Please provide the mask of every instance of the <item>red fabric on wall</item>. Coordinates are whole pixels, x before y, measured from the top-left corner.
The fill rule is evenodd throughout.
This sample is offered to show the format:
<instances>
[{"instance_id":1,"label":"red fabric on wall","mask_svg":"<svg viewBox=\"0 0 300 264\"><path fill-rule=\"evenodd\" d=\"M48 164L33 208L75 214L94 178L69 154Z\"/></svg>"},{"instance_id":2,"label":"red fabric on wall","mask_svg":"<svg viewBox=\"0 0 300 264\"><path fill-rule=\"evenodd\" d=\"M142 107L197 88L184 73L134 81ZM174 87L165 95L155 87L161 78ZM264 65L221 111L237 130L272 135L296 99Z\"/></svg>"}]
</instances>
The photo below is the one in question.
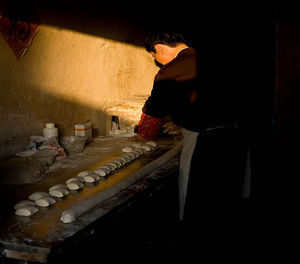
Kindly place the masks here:
<instances>
[{"instance_id":1,"label":"red fabric on wall","mask_svg":"<svg viewBox=\"0 0 300 264\"><path fill-rule=\"evenodd\" d=\"M19 61L22 58L31 44L33 39L36 35L39 29L40 23L38 22L30 22L29 20L23 21L17 19L9 18L8 16L4 16L0 18L0 31L4 39L12 50Z\"/></svg>"}]
</instances>

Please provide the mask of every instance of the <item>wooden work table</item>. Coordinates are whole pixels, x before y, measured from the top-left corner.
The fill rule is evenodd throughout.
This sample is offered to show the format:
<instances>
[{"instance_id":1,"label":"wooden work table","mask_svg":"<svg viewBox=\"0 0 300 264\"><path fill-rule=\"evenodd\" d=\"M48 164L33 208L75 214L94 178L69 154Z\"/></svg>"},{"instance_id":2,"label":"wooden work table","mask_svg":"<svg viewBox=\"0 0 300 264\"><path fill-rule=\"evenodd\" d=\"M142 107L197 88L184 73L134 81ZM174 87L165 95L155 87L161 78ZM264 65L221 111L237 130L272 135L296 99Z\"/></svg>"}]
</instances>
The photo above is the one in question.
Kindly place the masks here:
<instances>
[{"instance_id":1,"label":"wooden work table","mask_svg":"<svg viewBox=\"0 0 300 264\"><path fill-rule=\"evenodd\" d=\"M163 181L168 176L178 169L181 146L181 141L173 138L163 138L157 141L158 146L154 149L113 172L106 180L93 184L86 184L80 192L72 191L64 198L55 198L57 203L44 209L39 207L39 211L30 217L15 216L13 207L17 202L27 199L29 195L36 191L48 191L51 186L60 183L64 183L68 178L76 176L80 171L94 170L123 155L122 148L133 144L126 138L98 137L88 144L82 153L71 154L68 158L51 167L42 180L33 184L1 186L0 198L2 198L0 226L0 244L1 258L7 258L44 263L48 262L50 256L61 247L68 243L78 234L87 230L91 225L102 220L104 216L123 205L138 194ZM62 223L60 219L62 212L83 201L99 193L116 188L121 182L123 187L107 199L78 217L75 222L67 224Z\"/></svg>"}]
</instances>

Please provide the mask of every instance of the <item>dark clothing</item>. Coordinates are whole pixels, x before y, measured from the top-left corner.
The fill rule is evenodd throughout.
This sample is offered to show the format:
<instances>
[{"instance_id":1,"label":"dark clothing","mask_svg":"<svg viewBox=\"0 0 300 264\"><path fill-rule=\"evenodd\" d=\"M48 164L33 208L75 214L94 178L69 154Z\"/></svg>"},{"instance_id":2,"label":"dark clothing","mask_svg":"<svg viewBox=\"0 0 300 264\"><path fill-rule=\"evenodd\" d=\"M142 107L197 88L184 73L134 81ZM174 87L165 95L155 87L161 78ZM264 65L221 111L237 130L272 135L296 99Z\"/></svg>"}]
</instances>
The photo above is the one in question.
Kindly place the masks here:
<instances>
[{"instance_id":1,"label":"dark clothing","mask_svg":"<svg viewBox=\"0 0 300 264\"><path fill-rule=\"evenodd\" d=\"M155 77L153 89L143 108L143 113L161 118L170 115L173 122L179 126L199 133L192 159L187 190L185 215L184 220L194 224L187 224L187 226L203 228L203 226L210 225L212 219L222 222L222 211L224 207L228 208L227 213L233 212L235 205L240 203L245 170L246 155L248 147L244 111L242 107L244 102L240 92L244 87L236 89L232 86L228 87L222 86L221 76L210 78L213 74L205 75L207 71L198 57L196 50L192 48L188 48L179 52L176 58L161 68ZM238 120L243 125L235 128ZM224 128L210 129L220 125ZM233 210L229 210L229 205Z\"/></svg>"},{"instance_id":2,"label":"dark clothing","mask_svg":"<svg viewBox=\"0 0 300 264\"><path fill-rule=\"evenodd\" d=\"M203 220L209 216L213 216L216 213L223 207L225 208L225 214L229 213L230 209L236 209L236 206L240 206L242 199L241 197L244 180L246 156L248 149L246 129L242 128L233 128L217 129L207 133L199 133L197 143L193 155L191 166L185 210L185 219L192 220L196 216ZM202 215L201 210L211 212L207 215ZM195 210L197 207L201 208L196 214Z\"/></svg>"},{"instance_id":3,"label":"dark clothing","mask_svg":"<svg viewBox=\"0 0 300 264\"><path fill-rule=\"evenodd\" d=\"M195 49L191 48L186 48L179 52L176 58L161 68L155 77L153 88L150 96L143 107L143 111L145 114L160 118L170 115L172 118L173 122L182 127L189 128L191 127L190 114L196 111L195 104L191 101L196 94L199 86L197 84L198 81L197 56Z\"/></svg>"},{"instance_id":4,"label":"dark clothing","mask_svg":"<svg viewBox=\"0 0 300 264\"><path fill-rule=\"evenodd\" d=\"M180 51L176 58L161 68L155 77L153 88L150 96L143 107L143 111L145 114L160 118L170 115L175 124L189 130L199 132L209 128L225 124L232 124L235 120L245 120L245 113L244 109L247 109L245 102L245 87L241 87L240 84L226 83L227 73L223 70L223 74L218 72L219 76L211 76L215 73L208 67L209 63L204 62L199 56L194 48L187 48Z\"/></svg>"}]
</instances>

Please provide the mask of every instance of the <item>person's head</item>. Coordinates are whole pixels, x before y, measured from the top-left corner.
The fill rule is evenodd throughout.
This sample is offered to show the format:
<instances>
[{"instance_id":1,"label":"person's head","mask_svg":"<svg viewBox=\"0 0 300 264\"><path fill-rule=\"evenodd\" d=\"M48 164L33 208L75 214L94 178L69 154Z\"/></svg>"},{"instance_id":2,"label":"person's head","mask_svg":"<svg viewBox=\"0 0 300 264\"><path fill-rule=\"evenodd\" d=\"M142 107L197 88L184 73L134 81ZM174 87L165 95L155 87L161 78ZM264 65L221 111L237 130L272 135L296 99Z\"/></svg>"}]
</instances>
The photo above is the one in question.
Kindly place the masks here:
<instances>
[{"instance_id":1,"label":"person's head","mask_svg":"<svg viewBox=\"0 0 300 264\"><path fill-rule=\"evenodd\" d=\"M184 47L187 47L185 38L184 38L182 34L174 32L150 32L147 36L145 42L145 47L148 52L150 52L157 62L163 65L164 65L170 62L177 55L178 51Z\"/></svg>"}]
</instances>

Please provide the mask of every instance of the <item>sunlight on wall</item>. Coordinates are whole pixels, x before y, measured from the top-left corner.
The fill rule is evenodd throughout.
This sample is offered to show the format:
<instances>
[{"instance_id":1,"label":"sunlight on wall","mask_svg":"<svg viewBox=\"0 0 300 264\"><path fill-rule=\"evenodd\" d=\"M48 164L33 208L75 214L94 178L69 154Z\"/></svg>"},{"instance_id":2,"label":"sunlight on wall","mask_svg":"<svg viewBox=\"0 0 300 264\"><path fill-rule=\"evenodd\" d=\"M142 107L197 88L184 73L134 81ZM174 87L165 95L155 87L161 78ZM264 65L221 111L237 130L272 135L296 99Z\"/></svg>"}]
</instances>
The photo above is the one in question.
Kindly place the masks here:
<instances>
[{"instance_id":1,"label":"sunlight on wall","mask_svg":"<svg viewBox=\"0 0 300 264\"><path fill-rule=\"evenodd\" d=\"M0 139L2 143L0 150L0 159L12 155L17 151L24 150L31 135L41 135L43 126L48 122L54 122L59 129L60 135L74 135L74 124L85 120L90 120L100 136L106 134L106 110L117 102L126 98L149 95L152 88L153 79L158 69L154 64L152 58L143 48L129 44L52 26L42 24L36 36L27 52L19 62L1 36L0 41L0 73L1 77L0 122L4 122L5 126L0 132Z\"/></svg>"},{"instance_id":2,"label":"sunlight on wall","mask_svg":"<svg viewBox=\"0 0 300 264\"><path fill-rule=\"evenodd\" d=\"M68 30L56 28L51 26L42 26L38 35L34 41L34 47L30 48L27 55L22 62L24 65L29 63L31 73L33 77L32 81L34 86L49 94L96 108L103 108L105 103L116 100L116 98L127 97L136 94L149 94L152 82L156 69L153 65L152 59L142 47L136 47L131 45ZM147 74L150 68L152 74Z\"/></svg>"}]
</instances>

